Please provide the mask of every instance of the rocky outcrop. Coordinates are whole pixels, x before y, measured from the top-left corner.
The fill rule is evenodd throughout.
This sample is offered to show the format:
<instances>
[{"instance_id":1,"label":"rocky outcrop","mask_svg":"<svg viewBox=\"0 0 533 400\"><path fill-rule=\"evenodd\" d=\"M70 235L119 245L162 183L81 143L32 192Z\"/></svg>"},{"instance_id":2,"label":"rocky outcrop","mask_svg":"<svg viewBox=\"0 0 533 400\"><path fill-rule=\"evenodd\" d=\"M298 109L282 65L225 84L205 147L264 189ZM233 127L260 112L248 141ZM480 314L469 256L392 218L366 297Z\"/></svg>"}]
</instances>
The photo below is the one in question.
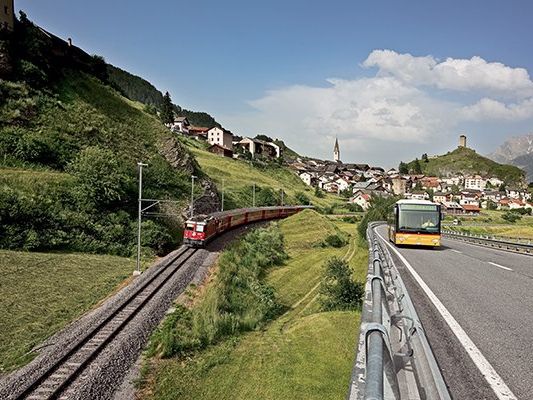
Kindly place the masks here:
<instances>
[{"instance_id":1,"label":"rocky outcrop","mask_svg":"<svg viewBox=\"0 0 533 400\"><path fill-rule=\"evenodd\" d=\"M168 162L176 169L189 174L196 174L199 178L198 183L203 190L203 194L195 199L194 204L194 214L209 214L220 210L221 204L218 191L214 182L204 175L194 157L175 137L169 136L161 141L159 151ZM190 213L190 205L182 210L182 214L185 219Z\"/></svg>"},{"instance_id":2,"label":"rocky outcrop","mask_svg":"<svg viewBox=\"0 0 533 400\"><path fill-rule=\"evenodd\" d=\"M193 155L174 137L169 136L163 139L162 139L159 145L159 152L173 167L181 171L183 171L189 174L194 174L201 170Z\"/></svg>"}]
</instances>

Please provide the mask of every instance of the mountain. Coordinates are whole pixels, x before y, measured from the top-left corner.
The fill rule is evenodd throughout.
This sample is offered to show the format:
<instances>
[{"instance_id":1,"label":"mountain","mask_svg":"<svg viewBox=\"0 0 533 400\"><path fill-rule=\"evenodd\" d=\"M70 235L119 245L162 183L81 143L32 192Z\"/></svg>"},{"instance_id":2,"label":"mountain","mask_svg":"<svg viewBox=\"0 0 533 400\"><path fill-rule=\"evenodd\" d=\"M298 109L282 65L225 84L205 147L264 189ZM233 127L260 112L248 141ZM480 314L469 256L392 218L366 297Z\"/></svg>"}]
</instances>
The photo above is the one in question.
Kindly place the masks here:
<instances>
[{"instance_id":1,"label":"mountain","mask_svg":"<svg viewBox=\"0 0 533 400\"><path fill-rule=\"evenodd\" d=\"M473 150L465 147L458 147L458 148L444 155L429 158L427 160L418 160L421 169L421 173L434 176L447 177L459 174L464 175L476 175L474 174L495 176L510 184L520 184L524 183L524 171L515 166L498 163L477 153ZM416 172L416 159L408 163L408 168L410 172Z\"/></svg>"},{"instance_id":2,"label":"mountain","mask_svg":"<svg viewBox=\"0 0 533 400\"><path fill-rule=\"evenodd\" d=\"M507 140L492 153L487 156L495 161L509 163L525 170L528 181L533 181L533 132L525 135L513 137Z\"/></svg>"}]
</instances>

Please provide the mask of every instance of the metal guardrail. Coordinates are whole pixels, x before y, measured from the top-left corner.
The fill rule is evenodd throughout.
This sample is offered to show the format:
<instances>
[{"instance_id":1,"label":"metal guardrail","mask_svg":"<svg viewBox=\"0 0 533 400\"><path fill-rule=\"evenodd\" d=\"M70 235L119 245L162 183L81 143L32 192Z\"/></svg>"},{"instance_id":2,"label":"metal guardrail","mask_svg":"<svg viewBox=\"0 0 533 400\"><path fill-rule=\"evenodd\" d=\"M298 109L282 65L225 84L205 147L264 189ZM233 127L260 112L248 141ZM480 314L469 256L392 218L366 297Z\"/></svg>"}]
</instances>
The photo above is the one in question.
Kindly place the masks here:
<instances>
[{"instance_id":1,"label":"metal guardrail","mask_svg":"<svg viewBox=\"0 0 533 400\"><path fill-rule=\"evenodd\" d=\"M443 236L449 238L483 246L490 247L502 250L529 255L533 255L533 242L528 239L522 239L510 240L506 238L503 238L490 235L477 235L463 232L443 230L441 232Z\"/></svg>"},{"instance_id":2,"label":"metal guardrail","mask_svg":"<svg viewBox=\"0 0 533 400\"><path fill-rule=\"evenodd\" d=\"M447 400L451 399L412 302L400 276L389 251L377 237L374 230L380 223L371 223L368 228L367 235L369 246L369 266L366 284L357 354L348 396L348 400L396 400L405 399L414 400L418 399Z\"/></svg>"}]
</instances>

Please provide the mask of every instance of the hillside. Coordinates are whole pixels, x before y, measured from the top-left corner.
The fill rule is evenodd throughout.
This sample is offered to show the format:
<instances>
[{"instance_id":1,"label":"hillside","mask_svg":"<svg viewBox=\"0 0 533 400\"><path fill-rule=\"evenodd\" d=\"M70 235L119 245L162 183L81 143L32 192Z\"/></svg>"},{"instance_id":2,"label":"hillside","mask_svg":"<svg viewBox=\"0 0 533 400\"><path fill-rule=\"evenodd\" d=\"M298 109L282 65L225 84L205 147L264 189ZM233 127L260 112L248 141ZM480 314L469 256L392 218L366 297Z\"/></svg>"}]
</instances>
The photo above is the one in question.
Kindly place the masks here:
<instances>
[{"instance_id":1,"label":"hillside","mask_svg":"<svg viewBox=\"0 0 533 400\"><path fill-rule=\"evenodd\" d=\"M495 176L509 184L515 184L524 182L524 171L517 167L498 163L480 155L473 150L468 148L460 147L446 154L428 159L427 161L419 160L421 171L424 175L447 177L457 174L468 175L488 175ZM408 163L408 168L410 172L416 172L415 163L416 165L416 159Z\"/></svg>"},{"instance_id":2,"label":"hillside","mask_svg":"<svg viewBox=\"0 0 533 400\"><path fill-rule=\"evenodd\" d=\"M156 111L161 109L163 102L163 95L156 87L146 80L141 77L132 74L112 65L107 64L107 71L109 83L124 96L131 100L145 104L143 105L154 107ZM174 105L174 111L177 116L184 116L188 118L189 122L193 125L211 127L220 125L211 115L205 112L200 112L184 109L178 105Z\"/></svg>"},{"instance_id":3,"label":"hillside","mask_svg":"<svg viewBox=\"0 0 533 400\"><path fill-rule=\"evenodd\" d=\"M185 207L190 194L190 175L194 173L202 178L203 185L212 191L213 187L185 147L180 144L156 116L145 112L142 104L126 99L108 85L101 58L87 55L83 50L69 47L64 41L41 30L23 16L17 23L16 34L1 39L9 67L1 71L7 79L0 80L0 239L0 248L47 251L61 250L122 255L129 256L134 250L137 194L137 162L142 160L150 165L145 171L144 198L171 198L181 202L168 211L176 215ZM146 219L143 246L157 253L165 253L179 242L181 223L176 217ZM197 186L197 197L204 191Z\"/></svg>"}]
</instances>

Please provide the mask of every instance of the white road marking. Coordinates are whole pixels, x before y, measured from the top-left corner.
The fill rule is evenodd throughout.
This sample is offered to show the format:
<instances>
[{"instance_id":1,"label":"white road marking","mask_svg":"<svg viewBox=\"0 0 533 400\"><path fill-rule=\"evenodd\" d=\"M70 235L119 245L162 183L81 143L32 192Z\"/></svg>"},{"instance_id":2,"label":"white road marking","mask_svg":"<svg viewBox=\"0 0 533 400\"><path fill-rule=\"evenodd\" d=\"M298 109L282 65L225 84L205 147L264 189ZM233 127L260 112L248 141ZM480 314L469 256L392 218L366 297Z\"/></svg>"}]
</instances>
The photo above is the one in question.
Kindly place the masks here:
<instances>
[{"instance_id":1,"label":"white road marking","mask_svg":"<svg viewBox=\"0 0 533 400\"><path fill-rule=\"evenodd\" d=\"M454 249L450 249L452 251L460 254L464 254L462 252Z\"/></svg>"},{"instance_id":2,"label":"white road marking","mask_svg":"<svg viewBox=\"0 0 533 400\"><path fill-rule=\"evenodd\" d=\"M487 262L490 264L499 268L510 271L513 271L513 269L509 268L493 262Z\"/></svg>"},{"instance_id":3,"label":"white road marking","mask_svg":"<svg viewBox=\"0 0 533 400\"><path fill-rule=\"evenodd\" d=\"M398 250L384 239L382 235L376 232L379 237L391 248L404 264L410 272L413 277L424 291L448 325L483 376L499 400L518 400L506 384L463 329L451 314L405 258Z\"/></svg>"}]
</instances>

